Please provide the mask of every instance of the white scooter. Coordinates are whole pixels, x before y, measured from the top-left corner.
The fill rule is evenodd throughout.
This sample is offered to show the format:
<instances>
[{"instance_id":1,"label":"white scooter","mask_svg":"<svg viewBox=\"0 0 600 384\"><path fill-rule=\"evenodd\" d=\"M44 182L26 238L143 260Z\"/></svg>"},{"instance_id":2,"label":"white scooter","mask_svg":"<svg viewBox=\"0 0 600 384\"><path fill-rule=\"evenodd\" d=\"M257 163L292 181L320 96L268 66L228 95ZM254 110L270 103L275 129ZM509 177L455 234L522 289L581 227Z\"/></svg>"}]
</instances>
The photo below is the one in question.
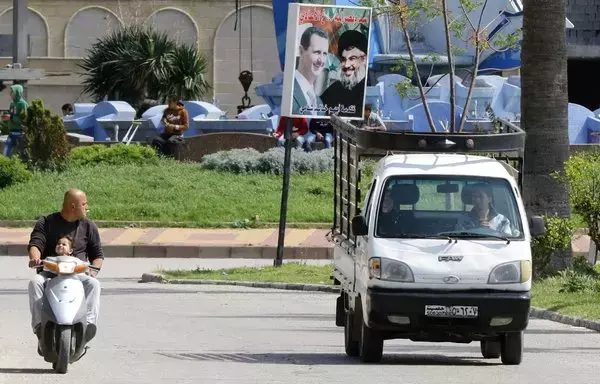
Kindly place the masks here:
<instances>
[{"instance_id":1,"label":"white scooter","mask_svg":"<svg viewBox=\"0 0 600 384\"><path fill-rule=\"evenodd\" d=\"M78 361L87 351L86 341L87 317L87 305L83 285L81 281L74 276L78 274L88 274L90 269L98 269L75 257L69 256L46 257L36 268L43 268L43 272L48 272L53 275L44 285L44 292L42 300L41 327L39 337L39 344L38 353L43 356L45 361L51 363L54 370L58 373L67 373L68 364Z\"/></svg>"}]
</instances>

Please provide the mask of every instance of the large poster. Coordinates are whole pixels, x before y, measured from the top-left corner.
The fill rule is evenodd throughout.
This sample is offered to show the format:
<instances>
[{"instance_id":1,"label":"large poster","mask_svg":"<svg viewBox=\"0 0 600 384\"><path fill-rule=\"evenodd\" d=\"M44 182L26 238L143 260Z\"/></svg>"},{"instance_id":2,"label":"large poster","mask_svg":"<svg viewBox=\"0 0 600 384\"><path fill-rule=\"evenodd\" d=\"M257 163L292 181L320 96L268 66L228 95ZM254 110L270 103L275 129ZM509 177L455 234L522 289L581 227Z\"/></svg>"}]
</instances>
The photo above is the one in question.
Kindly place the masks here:
<instances>
[{"instance_id":1,"label":"large poster","mask_svg":"<svg viewBox=\"0 0 600 384\"><path fill-rule=\"evenodd\" d=\"M362 119L364 114L364 105L366 96L369 49L369 36L371 24L371 8L363 7L300 4L291 3L288 10L288 22L281 116L304 117L317 116L321 118L327 118L332 115L354 119Z\"/></svg>"}]
</instances>

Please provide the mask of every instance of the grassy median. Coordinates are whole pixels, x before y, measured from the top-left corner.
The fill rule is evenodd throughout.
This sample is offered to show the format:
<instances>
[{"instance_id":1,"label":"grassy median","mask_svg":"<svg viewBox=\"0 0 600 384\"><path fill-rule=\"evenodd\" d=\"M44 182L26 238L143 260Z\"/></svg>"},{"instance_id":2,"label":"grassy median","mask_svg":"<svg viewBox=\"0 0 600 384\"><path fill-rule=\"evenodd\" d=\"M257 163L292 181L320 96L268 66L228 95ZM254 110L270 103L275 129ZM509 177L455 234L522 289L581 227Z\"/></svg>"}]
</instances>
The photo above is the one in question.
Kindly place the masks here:
<instances>
[{"instance_id":1,"label":"grassy median","mask_svg":"<svg viewBox=\"0 0 600 384\"><path fill-rule=\"evenodd\" d=\"M324 284L331 285L332 281L330 277L333 269L332 265L321 265L319 266L293 262L286 262L280 267L245 267L213 270L207 269L181 270L157 270L156 272L162 274L167 279L190 279L213 280L243 281L262 282L278 282L293 283L316 284Z\"/></svg>"},{"instance_id":2,"label":"grassy median","mask_svg":"<svg viewBox=\"0 0 600 384\"><path fill-rule=\"evenodd\" d=\"M201 227L253 224L257 222L277 222L279 218L282 182L282 176L259 174L238 175L201 169L199 165L172 161L162 161L156 164L140 165L102 165L94 167L74 167L62 173L36 173L31 181L14 185L0 190L0 220L31 220L60 208L64 191L71 187L80 188L87 193L90 210L89 215L92 220L135 222L139 221L160 222L160 226ZM333 214L333 189L331 172L311 174L295 174L291 176L288 211L288 223L331 223Z\"/></svg>"}]
</instances>

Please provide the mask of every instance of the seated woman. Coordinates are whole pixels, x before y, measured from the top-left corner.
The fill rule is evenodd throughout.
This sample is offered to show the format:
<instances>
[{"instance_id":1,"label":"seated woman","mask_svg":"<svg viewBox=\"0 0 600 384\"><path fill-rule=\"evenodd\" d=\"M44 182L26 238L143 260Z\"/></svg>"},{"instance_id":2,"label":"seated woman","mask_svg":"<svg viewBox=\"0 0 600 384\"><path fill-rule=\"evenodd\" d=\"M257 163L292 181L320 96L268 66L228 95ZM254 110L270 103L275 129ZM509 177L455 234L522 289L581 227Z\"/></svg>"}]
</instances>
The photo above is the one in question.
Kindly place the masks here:
<instances>
[{"instance_id":1,"label":"seated woman","mask_svg":"<svg viewBox=\"0 0 600 384\"><path fill-rule=\"evenodd\" d=\"M468 187L472 189L469 196L473 206L472 210L459 219L456 230L461 231L477 228L488 228L507 235L513 235L512 227L509 219L496 211L493 206L492 201L492 191L486 184L476 184Z\"/></svg>"}]
</instances>

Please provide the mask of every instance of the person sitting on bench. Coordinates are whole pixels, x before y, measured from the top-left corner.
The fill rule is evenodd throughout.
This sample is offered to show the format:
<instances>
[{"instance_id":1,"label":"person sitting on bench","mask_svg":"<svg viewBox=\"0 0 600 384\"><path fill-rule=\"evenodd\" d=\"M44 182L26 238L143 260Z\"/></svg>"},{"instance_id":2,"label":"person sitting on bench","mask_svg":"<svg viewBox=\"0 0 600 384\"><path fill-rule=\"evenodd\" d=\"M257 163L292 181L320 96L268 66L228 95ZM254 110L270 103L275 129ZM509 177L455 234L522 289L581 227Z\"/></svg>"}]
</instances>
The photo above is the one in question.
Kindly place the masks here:
<instances>
[{"instance_id":1,"label":"person sitting on bench","mask_svg":"<svg viewBox=\"0 0 600 384\"><path fill-rule=\"evenodd\" d=\"M188 112L184 107L184 103L176 97L169 97L168 106L165 110L162 117L161 122L164 126L164 131L153 139L152 146L156 148L159 154L166 156L172 156L174 153L174 148L182 143L183 134L188 128Z\"/></svg>"}]
</instances>

